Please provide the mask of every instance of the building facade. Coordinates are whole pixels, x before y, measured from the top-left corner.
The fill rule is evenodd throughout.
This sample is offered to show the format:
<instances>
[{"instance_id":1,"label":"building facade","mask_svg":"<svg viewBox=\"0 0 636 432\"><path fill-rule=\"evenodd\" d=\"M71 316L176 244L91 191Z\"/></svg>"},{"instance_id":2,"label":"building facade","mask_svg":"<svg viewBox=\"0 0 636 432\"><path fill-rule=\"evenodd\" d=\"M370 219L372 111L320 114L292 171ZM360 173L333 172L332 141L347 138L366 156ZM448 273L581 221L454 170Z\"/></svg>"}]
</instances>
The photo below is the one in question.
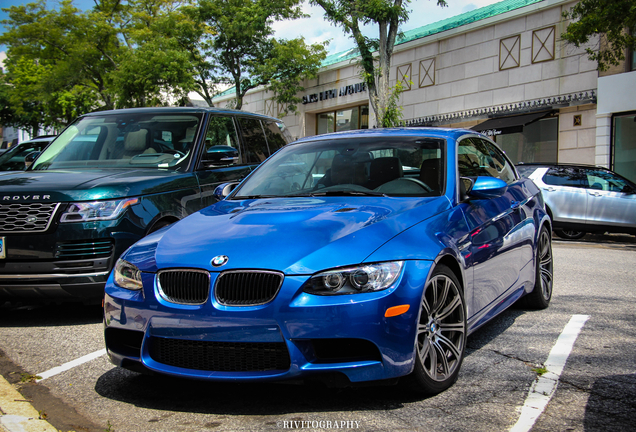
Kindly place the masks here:
<instances>
[{"instance_id":1,"label":"building facade","mask_svg":"<svg viewBox=\"0 0 636 432\"><path fill-rule=\"evenodd\" d=\"M498 3L407 32L395 47L391 69L391 86L400 80L405 90L400 97L405 126L431 126L472 128L492 136L514 162L548 162L593 164L617 169L623 175L636 181L636 150L633 118L636 112L636 78L630 56L621 73L599 78L596 63L588 60L585 50L565 43L560 36L568 27L561 14L577 3L569 0L505 0ZM361 77L354 50L327 57L317 79L306 81L299 113L282 117L295 138L335 131L374 127L375 119L368 102L368 93ZM272 101L272 93L260 88L247 94L243 109L278 116L283 110ZM220 107L231 101L232 95L220 96L216 101ZM598 40L592 40L589 46L594 47Z\"/></svg>"}]
</instances>

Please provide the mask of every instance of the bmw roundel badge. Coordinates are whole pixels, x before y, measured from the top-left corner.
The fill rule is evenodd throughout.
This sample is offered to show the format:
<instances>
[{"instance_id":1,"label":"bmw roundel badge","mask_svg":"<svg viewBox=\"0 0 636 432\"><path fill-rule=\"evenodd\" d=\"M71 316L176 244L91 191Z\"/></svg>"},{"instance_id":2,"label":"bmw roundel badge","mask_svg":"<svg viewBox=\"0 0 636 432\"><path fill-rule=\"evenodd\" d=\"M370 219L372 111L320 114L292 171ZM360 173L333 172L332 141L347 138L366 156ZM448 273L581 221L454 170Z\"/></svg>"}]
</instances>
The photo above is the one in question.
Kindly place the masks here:
<instances>
[{"instance_id":1,"label":"bmw roundel badge","mask_svg":"<svg viewBox=\"0 0 636 432\"><path fill-rule=\"evenodd\" d=\"M223 255L219 255L219 256L214 257L211 262L211 264L215 267L219 267L224 265L228 262L229 258L227 256Z\"/></svg>"}]
</instances>

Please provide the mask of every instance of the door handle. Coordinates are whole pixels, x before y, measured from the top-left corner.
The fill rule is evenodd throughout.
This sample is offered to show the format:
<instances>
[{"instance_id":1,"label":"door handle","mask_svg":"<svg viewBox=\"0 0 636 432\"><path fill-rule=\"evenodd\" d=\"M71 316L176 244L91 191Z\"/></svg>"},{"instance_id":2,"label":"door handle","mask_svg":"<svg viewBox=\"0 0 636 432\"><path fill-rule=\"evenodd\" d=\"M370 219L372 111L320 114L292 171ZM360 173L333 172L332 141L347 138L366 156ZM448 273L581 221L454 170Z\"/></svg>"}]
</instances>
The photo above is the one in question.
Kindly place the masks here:
<instances>
[{"instance_id":1,"label":"door handle","mask_svg":"<svg viewBox=\"0 0 636 432\"><path fill-rule=\"evenodd\" d=\"M546 191L547 191L551 192L556 190L556 189L552 187L548 187L543 189Z\"/></svg>"}]
</instances>

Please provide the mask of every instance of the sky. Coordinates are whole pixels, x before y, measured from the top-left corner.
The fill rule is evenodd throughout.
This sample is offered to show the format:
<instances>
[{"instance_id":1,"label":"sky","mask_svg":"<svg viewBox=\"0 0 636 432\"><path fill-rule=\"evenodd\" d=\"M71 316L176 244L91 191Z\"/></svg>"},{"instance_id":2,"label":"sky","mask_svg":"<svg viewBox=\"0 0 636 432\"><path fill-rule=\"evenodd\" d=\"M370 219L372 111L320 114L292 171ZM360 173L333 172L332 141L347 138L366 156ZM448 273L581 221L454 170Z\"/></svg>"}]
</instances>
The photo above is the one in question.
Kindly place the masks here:
<instances>
[{"instance_id":1,"label":"sky","mask_svg":"<svg viewBox=\"0 0 636 432\"><path fill-rule=\"evenodd\" d=\"M341 28L332 25L324 20L322 9L317 6L310 6L306 0L302 9L308 14L310 18L275 23L274 28L276 32L275 37L279 38L290 39L303 36L307 43L315 43L330 40L327 50L329 54L333 54L345 51L354 47L354 41L344 34ZM407 31L463 13L481 7L495 3L501 0L446 0L449 6L444 8L438 7L435 0L412 0L407 7L412 10L409 21L401 26L401 31ZM33 0L0 0L0 8L6 8L31 2ZM81 9L91 9L94 5L93 0L74 0L74 4ZM376 37L377 28L366 28L365 35L372 37ZM0 21L7 19L7 13L0 10ZM58 2L47 0L48 7L52 7ZM0 52L5 50L6 46L0 45ZM4 27L0 27L0 32L4 32Z\"/></svg>"}]
</instances>

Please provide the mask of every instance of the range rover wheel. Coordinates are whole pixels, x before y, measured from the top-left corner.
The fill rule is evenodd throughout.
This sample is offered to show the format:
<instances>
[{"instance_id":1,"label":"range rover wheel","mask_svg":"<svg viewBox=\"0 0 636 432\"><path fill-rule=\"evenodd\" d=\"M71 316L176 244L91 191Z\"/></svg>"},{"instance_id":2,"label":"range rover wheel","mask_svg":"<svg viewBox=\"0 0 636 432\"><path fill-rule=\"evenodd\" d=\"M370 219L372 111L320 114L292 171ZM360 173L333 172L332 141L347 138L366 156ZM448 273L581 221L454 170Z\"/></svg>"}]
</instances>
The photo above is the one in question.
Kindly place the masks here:
<instances>
[{"instance_id":1,"label":"range rover wheel","mask_svg":"<svg viewBox=\"0 0 636 432\"><path fill-rule=\"evenodd\" d=\"M406 378L412 389L421 394L431 395L439 393L445 390L455 383L465 354L467 326L465 302L459 281L452 271L446 266L438 265L425 288L418 325L415 346L415 366L413 372Z\"/></svg>"},{"instance_id":2,"label":"range rover wheel","mask_svg":"<svg viewBox=\"0 0 636 432\"><path fill-rule=\"evenodd\" d=\"M553 231L560 237L564 239L568 239L573 240L579 239L585 236L586 232L570 230L557 229Z\"/></svg>"}]
</instances>

